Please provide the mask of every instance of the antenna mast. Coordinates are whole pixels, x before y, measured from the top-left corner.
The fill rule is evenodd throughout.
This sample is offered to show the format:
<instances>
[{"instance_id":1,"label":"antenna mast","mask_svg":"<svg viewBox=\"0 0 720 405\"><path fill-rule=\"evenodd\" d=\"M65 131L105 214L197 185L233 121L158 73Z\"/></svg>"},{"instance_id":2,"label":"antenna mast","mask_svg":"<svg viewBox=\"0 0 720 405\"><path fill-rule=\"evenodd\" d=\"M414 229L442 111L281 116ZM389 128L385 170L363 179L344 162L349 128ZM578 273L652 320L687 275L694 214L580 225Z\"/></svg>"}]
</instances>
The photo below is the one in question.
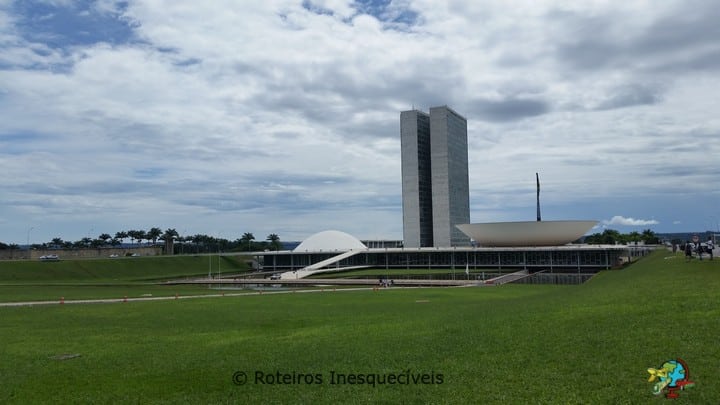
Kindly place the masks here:
<instances>
[{"instance_id":1,"label":"antenna mast","mask_svg":"<svg viewBox=\"0 0 720 405\"><path fill-rule=\"evenodd\" d=\"M539 176L537 172L536 173L537 195L537 221L540 222L541 220L540 201L540 197L539 199L540 193L540 187Z\"/></svg>"}]
</instances>

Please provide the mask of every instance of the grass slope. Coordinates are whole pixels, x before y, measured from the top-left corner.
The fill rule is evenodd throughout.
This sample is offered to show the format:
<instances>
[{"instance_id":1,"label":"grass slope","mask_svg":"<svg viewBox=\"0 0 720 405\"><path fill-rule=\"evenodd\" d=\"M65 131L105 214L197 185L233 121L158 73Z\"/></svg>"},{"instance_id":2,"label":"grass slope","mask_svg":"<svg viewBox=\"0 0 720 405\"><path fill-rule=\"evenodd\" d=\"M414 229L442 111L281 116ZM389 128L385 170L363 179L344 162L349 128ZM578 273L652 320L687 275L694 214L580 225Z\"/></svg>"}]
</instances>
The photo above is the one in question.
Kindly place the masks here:
<instances>
[{"instance_id":1,"label":"grass slope","mask_svg":"<svg viewBox=\"0 0 720 405\"><path fill-rule=\"evenodd\" d=\"M143 257L106 259L66 260L45 262L37 261L0 261L0 284L9 284L28 283L32 284L49 283L103 283L149 281L172 278L207 275L208 268L212 268L213 274L217 273L219 259L221 272L236 271L247 271L247 266L242 262L242 258L223 256L169 256L165 257Z\"/></svg>"},{"instance_id":2,"label":"grass slope","mask_svg":"<svg viewBox=\"0 0 720 405\"><path fill-rule=\"evenodd\" d=\"M235 274L249 270L242 257L212 256L175 256L173 257L145 257L87 260L66 260L50 262L30 261L10 261L0 262L0 302L58 300L62 297L67 300L105 298L140 297L150 294L154 296L193 295L209 293L206 286L169 286L151 285L151 283L168 279L197 276L206 276L210 267L214 277L220 267L221 274Z\"/></svg>"},{"instance_id":3,"label":"grass slope","mask_svg":"<svg viewBox=\"0 0 720 405\"><path fill-rule=\"evenodd\" d=\"M719 403L720 397L718 333L720 329L720 261L684 263L681 257L659 252L624 270L602 273L583 286L510 285L482 288L414 289L274 295L104 305L0 308L0 382L0 402L20 403L41 402L101 403L126 402L210 403L645 403L654 400L646 369L678 356L688 363L696 386L682 393L677 403ZM344 373L443 374L443 384L373 385L330 384L331 372ZM255 385L257 372L321 374L323 384ZM231 383L234 372L246 372L250 381L241 387ZM51 357L65 353L82 355L68 360L56 360Z\"/></svg>"}]
</instances>

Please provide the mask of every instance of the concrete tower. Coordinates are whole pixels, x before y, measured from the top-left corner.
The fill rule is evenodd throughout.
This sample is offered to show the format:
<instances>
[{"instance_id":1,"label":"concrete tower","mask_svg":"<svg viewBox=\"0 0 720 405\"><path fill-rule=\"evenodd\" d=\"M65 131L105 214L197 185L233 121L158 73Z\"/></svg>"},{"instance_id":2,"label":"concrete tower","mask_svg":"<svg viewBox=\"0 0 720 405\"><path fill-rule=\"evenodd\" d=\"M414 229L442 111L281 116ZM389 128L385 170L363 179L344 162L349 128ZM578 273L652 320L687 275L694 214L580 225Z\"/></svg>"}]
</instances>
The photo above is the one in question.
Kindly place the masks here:
<instances>
[{"instance_id":1,"label":"concrete tower","mask_svg":"<svg viewBox=\"0 0 720 405\"><path fill-rule=\"evenodd\" d=\"M470 242L468 237L454 226L458 224L470 223L469 204L468 147L467 140L467 120L446 106L430 108L431 158L432 176L433 236L434 246L442 247L453 246L467 246Z\"/></svg>"},{"instance_id":2,"label":"concrete tower","mask_svg":"<svg viewBox=\"0 0 720 405\"><path fill-rule=\"evenodd\" d=\"M433 247L433 226L432 197L430 135L430 116L420 111L413 110L401 112L401 156L403 211L403 243L405 247Z\"/></svg>"},{"instance_id":3,"label":"concrete tower","mask_svg":"<svg viewBox=\"0 0 720 405\"><path fill-rule=\"evenodd\" d=\"M446 106L430 108L430 115L416 110L401 112L401 152L402 166L404 247L430 247L469 246L469 239L454 226L458 224L470 223L467 138L467 120Z\"/></svg>"}]
</instances>

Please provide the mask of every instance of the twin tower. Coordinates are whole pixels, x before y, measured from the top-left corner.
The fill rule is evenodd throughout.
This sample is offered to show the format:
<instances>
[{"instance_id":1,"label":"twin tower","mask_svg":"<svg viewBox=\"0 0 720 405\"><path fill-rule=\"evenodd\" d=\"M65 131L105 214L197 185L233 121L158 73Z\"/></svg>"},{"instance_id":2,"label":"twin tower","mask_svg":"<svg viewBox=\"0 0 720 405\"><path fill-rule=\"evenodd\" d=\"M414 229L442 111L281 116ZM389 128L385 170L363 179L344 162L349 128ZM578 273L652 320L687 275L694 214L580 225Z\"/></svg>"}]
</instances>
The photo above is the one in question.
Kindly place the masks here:
<instances>
[{"instance_id":1,"label":"twin tower","mask_svg":"<svg viewBox=\"0 0 720 405\"><path fill-rule=\"evenodd\" d=\"M403 111L400 116L401 130L402 189L403 203L403 237L404 247L445 247L470 245L470 240L454 225L470 223L468 164L467 120L447 106L431 107L428 114L418 110Z\"/></svg>"}]
</instances>

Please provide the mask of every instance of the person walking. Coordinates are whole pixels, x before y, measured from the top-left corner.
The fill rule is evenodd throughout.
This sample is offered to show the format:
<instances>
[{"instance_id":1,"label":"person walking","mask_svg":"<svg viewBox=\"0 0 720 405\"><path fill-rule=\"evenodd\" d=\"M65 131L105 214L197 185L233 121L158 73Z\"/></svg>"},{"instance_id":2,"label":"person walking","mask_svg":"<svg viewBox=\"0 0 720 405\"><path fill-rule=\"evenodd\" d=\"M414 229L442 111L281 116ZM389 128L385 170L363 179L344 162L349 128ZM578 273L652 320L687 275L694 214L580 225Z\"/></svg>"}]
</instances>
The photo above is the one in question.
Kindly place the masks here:
<instances>
[{"instance_id":1,"label":"person walking","mask_svg":"<svg viewBox=\"0 0 720 405\"><path fill-rule=\"evenodd\" d=\"M709 261L710 260L713 260L713 255L714 243L711 236L709 236L707 241L706 244L710 257Z\"/></svg>"},{"instance_id":2,"label":"person walking","mask_svg":"<svg viewBox=\"0 0 720 405\"><path fill-rule=\"evenodd\" d=\"M689 242L691 241L686 241L685 247L684 248L686 261L690 261L692 258L692 254L693 248L691 243Z\"/></svg>"}]
</instances>

